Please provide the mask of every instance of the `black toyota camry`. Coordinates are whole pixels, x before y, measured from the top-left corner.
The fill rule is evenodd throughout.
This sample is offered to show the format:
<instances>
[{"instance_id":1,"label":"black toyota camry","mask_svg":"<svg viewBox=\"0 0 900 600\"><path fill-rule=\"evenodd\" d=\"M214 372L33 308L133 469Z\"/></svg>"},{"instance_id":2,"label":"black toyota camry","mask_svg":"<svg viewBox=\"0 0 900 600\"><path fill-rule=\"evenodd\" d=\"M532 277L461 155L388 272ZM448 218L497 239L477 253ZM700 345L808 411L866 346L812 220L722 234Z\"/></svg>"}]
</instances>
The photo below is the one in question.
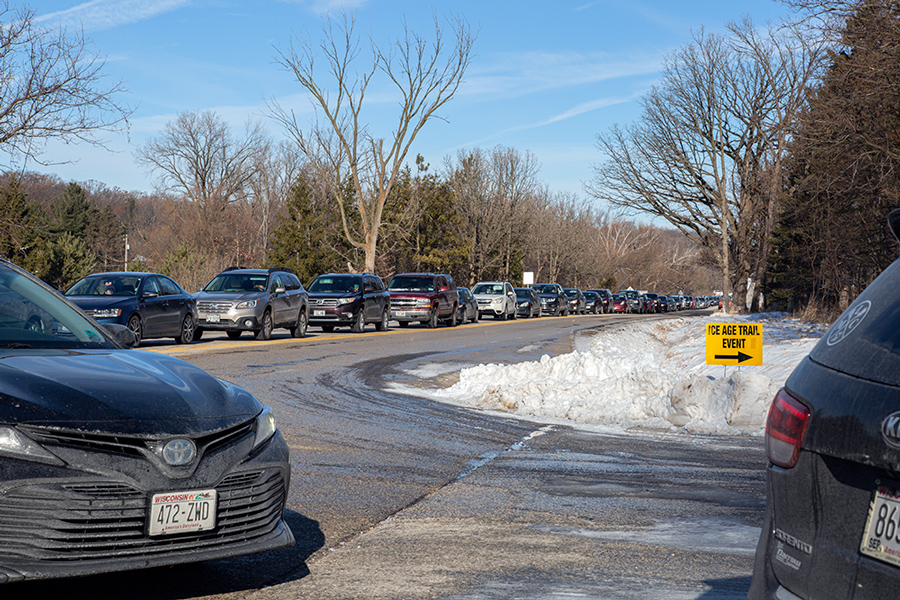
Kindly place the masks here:
<instances>
[{"instance_id":1,"label":"black toyota camry","mask_svg":"<svg viewBox=\"0 0 900 600\"><path fill-rule=\"evenodd\" d=\"M791 375L771 406L766 429L766 445L769 458L766 520L758 546L749 599L807 600L894 599L900 595L900 261L896 261L859 296ZM900 240L900 210L891 213L891 227Z\"/></svg>"},{"instance_id":2,"label":"black toyota camry","mask_svg":"<svg viewBox=\"0 0 900 600\"><path fill-rule=\"evenodd\" d=\"M292 545L293 535L282 519L290 473L287 447L277 428L271 411L244 389L215 378L204 371L176 358L126 348L120 341L134 337L123 325L109 325L114 335L46 285L9 262L0 259L0 582L96 573L191 562L258 552Z\"/></svg>"}]
</instances>

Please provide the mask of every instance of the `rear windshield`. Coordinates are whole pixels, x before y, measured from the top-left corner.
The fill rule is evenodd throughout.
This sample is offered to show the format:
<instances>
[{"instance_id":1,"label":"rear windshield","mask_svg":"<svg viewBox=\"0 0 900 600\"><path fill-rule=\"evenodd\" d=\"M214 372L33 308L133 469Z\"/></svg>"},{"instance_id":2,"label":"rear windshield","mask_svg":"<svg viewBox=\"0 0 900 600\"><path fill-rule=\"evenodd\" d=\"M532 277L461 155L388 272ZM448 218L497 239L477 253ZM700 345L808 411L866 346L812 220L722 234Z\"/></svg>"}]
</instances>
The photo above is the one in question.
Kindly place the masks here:
<instances>
[{"instance_id":1,"label":"rear windshield","mask_svg":"<svg viewBox=\"0 0 900 600\"><path fill-rule=\"evenodd\" d=\"M856 300L839 318L809 355L813 360L833 369L854 376L895 386L900 385L900 261L894 261Z\"/></svg>"}]
</instances>

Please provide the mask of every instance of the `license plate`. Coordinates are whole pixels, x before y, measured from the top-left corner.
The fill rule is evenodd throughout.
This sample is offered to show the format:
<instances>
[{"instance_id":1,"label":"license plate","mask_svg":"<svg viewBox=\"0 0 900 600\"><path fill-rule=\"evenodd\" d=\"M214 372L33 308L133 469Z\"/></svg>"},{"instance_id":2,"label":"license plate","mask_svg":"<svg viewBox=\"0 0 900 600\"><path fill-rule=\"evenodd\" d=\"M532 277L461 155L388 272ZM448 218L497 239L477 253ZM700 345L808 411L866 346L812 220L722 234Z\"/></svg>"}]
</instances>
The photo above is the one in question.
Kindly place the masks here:
<instances>
[{"instance_id":1,"label":"license plate","mask_svg":"<svg viewBox=\"0 0 900 600\"><path fill-rule=\"evenodd\" d=\"M205 319L207 323L219 323L220 321L220 316L216 314L208 314L210 315L206 315Z\"/></svg>"},{"instance_id":2,"label":"license plate","mask_svg":"<svg viewBox=\"0 0 900 600\"><path fill-rule=\"evenodd\" d=\"M179 533L202 531L213 529L216 524L216 489L158 493L151 497L150 508L149 536L154 536Z\"/></svg>"},{"instance_id":3,"label":"license plate","mask_svg":"<svg viewBox=\"0 0 900 600\"><path fill-rule=\"evenodd\" d=\"M313 310L313 315L314 317L318 317L325 316L326 312L327 311L321 310Z\"/></svg>"},{"instance_id":4,"label":"license plate","mask_svg":"<svg viewBox=\"0 0 900 600\"><path fill-rule=\"evenodd\" d=\"M884 486L878 486L873 500L870 505L868 517L860 550L863 554L900 567L900 491Z\"/></svg>"},{"instance_id":5,"label":"license plate","mask_svg":"<svg viewBox=\"0 0 900 600\"><path fill-rule=\"evenodd\" d=\"M394 315L398 317L404 317L408 316L407 312L405 311L394 311Z\"/></svg>"}]
</instances>

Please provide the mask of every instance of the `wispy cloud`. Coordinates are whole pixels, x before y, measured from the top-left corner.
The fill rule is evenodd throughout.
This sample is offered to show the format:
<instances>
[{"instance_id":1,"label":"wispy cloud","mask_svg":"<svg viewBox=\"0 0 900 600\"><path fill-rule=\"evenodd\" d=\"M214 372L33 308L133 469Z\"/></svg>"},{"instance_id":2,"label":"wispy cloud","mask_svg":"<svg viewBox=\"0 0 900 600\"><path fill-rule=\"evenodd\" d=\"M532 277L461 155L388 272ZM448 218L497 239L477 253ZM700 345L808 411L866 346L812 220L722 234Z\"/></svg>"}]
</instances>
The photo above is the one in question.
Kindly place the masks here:
<instances>
[{"instance_id":1,"label":"wispy cloud","mask_svg":"<svg viewBox=\"0 0 900 600\"><path fill-rule=\"evenodd\" d=\"M313 14L321 14L338 13L342 11L351 11L365 6L370 3L370 0L279 0L283 3L296 4L307 7Z\"/></svg>"},{"instance_id":2,"label":"wispy cloud","mask_svg":"<svg viewBox=\"0 0 900 600\"><path fill-rule=\"evenodd\" d=\"M523 96L544 91L597 83L623 77L644 76L658 72L662 63L662 56L656 53L627 55L615 55L608 53L552 53L525 52L497 55L488 58L485 63L473 68L460 92L468 96L490 96L499 95L507 97Z\"/></svg>"},{"instance_id":3,"label":"wispy cloud","mask_svg":"<svg viewBox=\"0 0 900 600\"><path fill-rule=\"evenodd\" d=\"M82 27L87 31L97 31L134 23L176 10L190 4L192 0L91 0L70 8L37 16L35 21L50 26Z\"/></svg>"}]
</instances>

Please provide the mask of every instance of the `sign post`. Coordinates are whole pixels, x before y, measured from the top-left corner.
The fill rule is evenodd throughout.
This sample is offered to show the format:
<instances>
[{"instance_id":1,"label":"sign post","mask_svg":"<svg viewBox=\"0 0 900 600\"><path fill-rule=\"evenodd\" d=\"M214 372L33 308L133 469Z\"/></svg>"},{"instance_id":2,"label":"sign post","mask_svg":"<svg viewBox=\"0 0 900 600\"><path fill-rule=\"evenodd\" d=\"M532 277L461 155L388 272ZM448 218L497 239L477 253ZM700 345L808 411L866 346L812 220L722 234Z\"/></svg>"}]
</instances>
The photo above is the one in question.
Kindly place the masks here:
<instances>
[{"instance_id":1,"label":"sign post","mask_svg":"<svg viewBox=\"0 0 900 600\"><path fill-rule=\"evenodd\" d=\"M708 323L706 327L706 363L712 365L737 365L762 366L763 362L762 333L762 323Z\"/></svg>"}]
</instances>

